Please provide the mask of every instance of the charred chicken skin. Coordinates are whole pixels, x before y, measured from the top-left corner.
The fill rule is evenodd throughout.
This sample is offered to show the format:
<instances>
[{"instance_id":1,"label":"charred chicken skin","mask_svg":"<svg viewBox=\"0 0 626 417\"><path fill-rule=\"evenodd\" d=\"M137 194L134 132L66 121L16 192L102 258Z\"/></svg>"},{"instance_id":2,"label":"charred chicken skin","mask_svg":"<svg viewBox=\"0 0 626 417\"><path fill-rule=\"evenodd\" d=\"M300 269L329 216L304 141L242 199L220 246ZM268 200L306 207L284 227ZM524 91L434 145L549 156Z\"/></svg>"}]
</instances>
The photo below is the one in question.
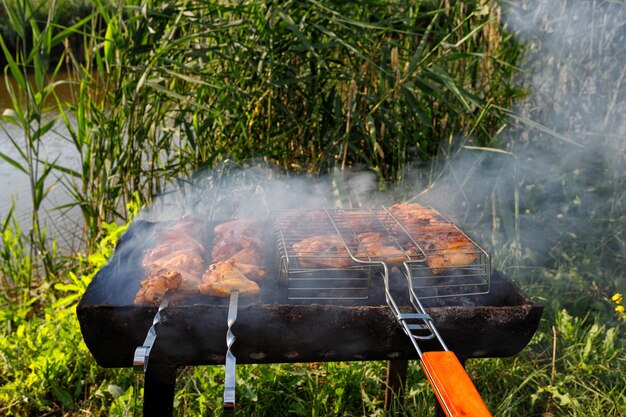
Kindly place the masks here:
<instances>
[{"instance_id":1,"label":"charred chicken skin","mask_svg":"<svg viewBox=\"0 0 626 417\"><path fill-rule=\"evenodd\" d=\"M145 278L140 284L140 288L136 295L134 304L145 304L158 305L167 291L174 292L180 295L184 293L193 292L197 293L197 286L204 270L204 256L205 246L186 232L194 230L195 222L184 221L156 232L155 238L159 244L153 249L146 251L142 263Z\"/></svg>"},{"instance_id":2,"label":"charred chicken skin","mask_svg":"<svg viewBox=\"0 0 626 417\"><path fill-rule=\"evenodd\" d=\"M170 270L171 271L166 271L161 274L157 274L148 279L141 281L139 290L136 295L134 300L134 304L145 305L158 305L167 292L174 292L179 288L182 282L182 277L180 273Z\"/></svg>"}]
</instances>

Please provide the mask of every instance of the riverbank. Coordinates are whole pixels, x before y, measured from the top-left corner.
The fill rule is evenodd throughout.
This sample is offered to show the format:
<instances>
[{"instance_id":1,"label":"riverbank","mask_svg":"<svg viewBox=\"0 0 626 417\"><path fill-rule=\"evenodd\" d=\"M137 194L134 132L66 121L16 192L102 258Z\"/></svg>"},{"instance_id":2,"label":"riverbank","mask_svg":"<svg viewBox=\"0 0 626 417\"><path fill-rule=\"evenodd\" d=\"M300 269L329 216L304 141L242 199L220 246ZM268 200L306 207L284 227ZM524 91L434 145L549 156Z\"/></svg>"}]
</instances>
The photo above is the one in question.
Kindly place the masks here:
<instances>
[{"instance_id":1,"label":"riverbank","mask_svg":"<svg viewBox=\"0 0 626 417\"><path fill-rule=\"evenodd\" d=\"M56 99L63 103L71 103L75 101L75 82L70 80L66 72L60 71L55 77L55 96L49 98L45 104L48 110L43 119L43 123L54 122L53 126L41 139L39 157L43 160L74 170L80 166L80 156L71 141L69 132L59 115ZM70 253L84 246L82 242L82 218L78 207L70 208L73 198L62 184L59 175L64 175L60 172L56 176L48 178L46 186L49 190L42 205L43 220L49 233L49 239L57 241L59 248ZM25 231L32 227L31 222L32 203L31 192L31 180L28 174L17 168L6 160L0 157L0 182L5 186L0 187L0 219L6 219L12 209L14 218ZM21 127L0 119L0 152L22 165L25 157L19 150L29 146L24 131ZM0 113L13 108L10 95L7 89L7 83L17 90L18 85L10 75L0 74ZM34 75L30 74L27 80L32 86L35 82ZM72 114L68 115L70 123L75 125Z\"/></svg>"}]
</instances>

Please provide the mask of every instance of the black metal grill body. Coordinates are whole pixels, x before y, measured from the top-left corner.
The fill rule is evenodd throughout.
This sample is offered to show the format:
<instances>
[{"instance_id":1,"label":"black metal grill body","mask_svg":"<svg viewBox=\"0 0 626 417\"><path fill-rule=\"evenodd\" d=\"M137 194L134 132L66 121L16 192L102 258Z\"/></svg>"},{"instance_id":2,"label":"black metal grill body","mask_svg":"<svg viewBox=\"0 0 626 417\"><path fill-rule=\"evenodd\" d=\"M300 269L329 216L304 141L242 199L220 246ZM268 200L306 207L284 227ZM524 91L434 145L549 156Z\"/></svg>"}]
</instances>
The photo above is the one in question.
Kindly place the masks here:
<instances>
[{"instance_id":1,"label":"black metal grill body","mask_svg":"<svg viewBox=\"0 0 626 417\"><path fill-rule=\"evenodd\" d=\"M417 353L385 303L382 283L374 275L370 296L365 300L342 303L298 303L287 299L282 288L269 276L263 283L260 297L247 301L242 298L237 320L232 329L237 338L232 348L239 364L418 359ZM133 352L143 341L157 311L157 306L132 306L132 300L142 278L141 258L144 251L151 243L147 237L156 224L138 221L127 232L120 242L112 261L97 273L77 307L77 312L84 340L99 365L106 367L133 367ZM491 278L491 288L489 294L427 301L425 307L451 350L461 359L510 356L519 353L528 343L537 329L543 308L535 304L503 274L494 271ZM144 415L158 410L159 415L170 415L176 368L184 366L221 364L225 362L228 301L198 298L175 302L162 312L162 320L157 329L158 338L151 352L146 381ZM404 298L401 292L397 297L401 307ZM424 349L429 351L429 344L425 341Z\"/></svg>"}]
</instances>

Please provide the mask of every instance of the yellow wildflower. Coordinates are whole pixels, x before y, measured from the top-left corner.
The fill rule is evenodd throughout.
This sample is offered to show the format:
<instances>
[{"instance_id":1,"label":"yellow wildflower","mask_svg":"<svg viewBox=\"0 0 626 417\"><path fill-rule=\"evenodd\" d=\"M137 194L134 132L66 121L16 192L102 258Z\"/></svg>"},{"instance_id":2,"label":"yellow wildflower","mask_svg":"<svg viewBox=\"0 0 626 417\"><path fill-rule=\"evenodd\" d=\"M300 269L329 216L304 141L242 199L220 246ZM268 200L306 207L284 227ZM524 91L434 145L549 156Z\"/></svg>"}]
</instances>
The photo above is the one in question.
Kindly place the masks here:
<instances>
[{"instance_id":1,"label":"yellow wildflower","mask_svg":"<svg viewBox=\"0 0 626 417\"><path fill-rule=\"evenodd\" d=\"M622 320L626 321L626 308L622 303L624 299L621 293L616 293L612 296L611 300L615 303L615 306L614 310Z\"/></svg>"}]
</instances>

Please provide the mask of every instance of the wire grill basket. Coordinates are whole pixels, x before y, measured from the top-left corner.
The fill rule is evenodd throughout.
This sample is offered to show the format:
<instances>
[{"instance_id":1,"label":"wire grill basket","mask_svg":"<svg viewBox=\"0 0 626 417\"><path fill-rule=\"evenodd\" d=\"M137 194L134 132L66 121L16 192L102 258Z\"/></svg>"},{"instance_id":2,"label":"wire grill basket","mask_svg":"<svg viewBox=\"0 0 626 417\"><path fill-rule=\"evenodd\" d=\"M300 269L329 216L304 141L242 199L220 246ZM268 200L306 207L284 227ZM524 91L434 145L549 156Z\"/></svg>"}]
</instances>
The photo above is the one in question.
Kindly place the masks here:
<instances>
[{"instance_id":1,"label":"wire grill basket","mask_svg":"<svg viewBox=\"0 0 626 417\"><path fill-rule=\"evenodd\" d=\"M447 297L488 293L489 289L491 266L489 255L459 228L433 209L424 207L417 211L408 211L398 205L388 208L360 209L280 210L272 212L272 222L278 248L278 281L287 288L287 296L291 299L366 299L369 295L373 271L382 271L386 284L390 270L394 267L403 272L415 297L423 298Z\"/></svg>"}]
</instances>

